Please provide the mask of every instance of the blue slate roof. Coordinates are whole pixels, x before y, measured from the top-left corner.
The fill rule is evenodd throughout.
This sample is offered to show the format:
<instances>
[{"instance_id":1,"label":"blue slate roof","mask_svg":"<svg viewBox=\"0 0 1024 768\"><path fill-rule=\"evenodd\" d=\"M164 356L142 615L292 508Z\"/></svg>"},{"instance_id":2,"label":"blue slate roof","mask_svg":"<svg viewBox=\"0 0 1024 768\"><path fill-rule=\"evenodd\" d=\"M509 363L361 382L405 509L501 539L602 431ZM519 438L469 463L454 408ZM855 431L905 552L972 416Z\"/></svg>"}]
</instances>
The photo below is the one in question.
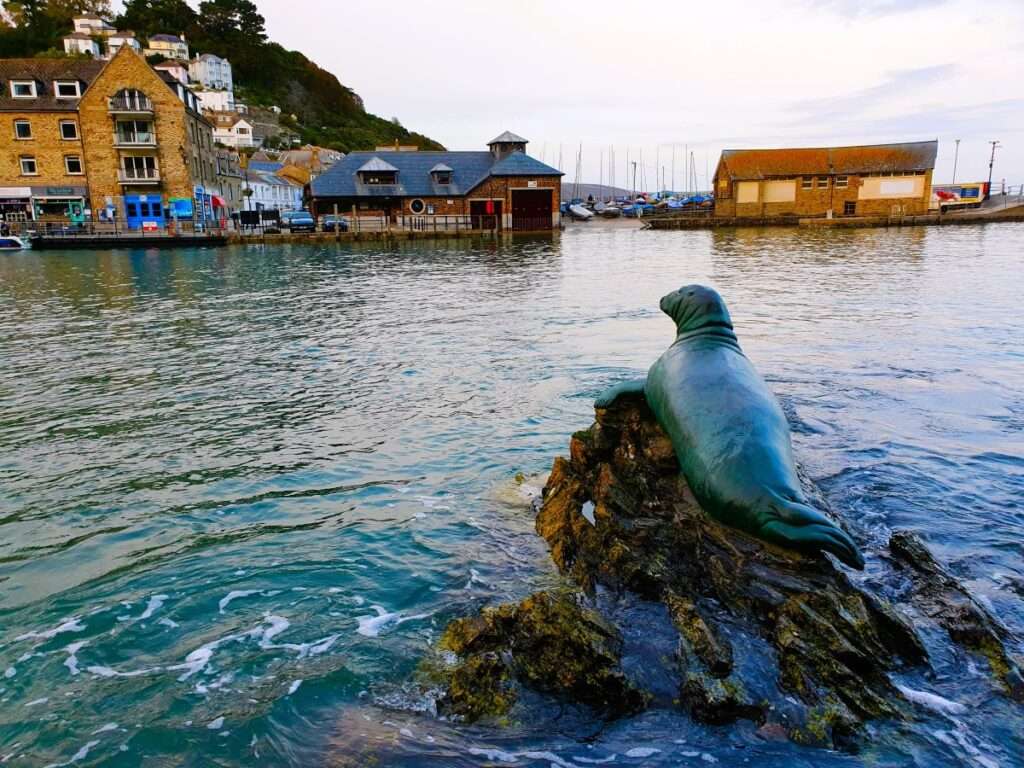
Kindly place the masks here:
<instances>
[{"instance_id":1,"label":"blue slate roof","mask_svg":"<svg viewBox=\"0 0 1024 768\"><path fill-rule=\"evenodd\" d=\"M511 176L521 175L542 176L563 176L561 172L519 152L514 153L496 164L490 151L441 151L391 152L352 152L313 180L311 186L313 197L328 197L391 196L395 197L464 195L492 175ZM363 185L357 171L375 156L398 168L397 185ZM452 168L451 184L443 185L435 184L431 171L440 163Z\"/></svg>"},{"instance_id":2,"label":"blue slate roof","mask_svg":"<svg viewBox=\"0 0 1024 768\"><path fill-rule=\"evenodd\" d=\"M555 169L519 151L510 154L490 168L490 176L524 176L565 175Z\"/></svg>"},{"instance_id":3,"label":"blue slate roof","mask_svg":"<svg viewBox=\"0 0 1024 768\"><path fill-rule=\"evenodd\" d=\"M251 171L274 173L284 168L284 164L278 162L268 161L250 161L248 166Z\"/></svg>"}]
</instances>

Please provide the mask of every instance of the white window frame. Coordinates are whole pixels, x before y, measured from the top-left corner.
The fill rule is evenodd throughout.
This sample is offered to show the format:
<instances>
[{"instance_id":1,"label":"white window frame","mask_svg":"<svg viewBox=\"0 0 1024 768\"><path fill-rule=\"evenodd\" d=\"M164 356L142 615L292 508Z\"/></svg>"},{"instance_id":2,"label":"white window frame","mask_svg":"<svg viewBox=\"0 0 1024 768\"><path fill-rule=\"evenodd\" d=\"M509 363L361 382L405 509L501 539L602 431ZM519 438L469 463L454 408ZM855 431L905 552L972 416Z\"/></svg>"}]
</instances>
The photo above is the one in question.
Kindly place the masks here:
<instances>
[{"instance_id":1,"label":"white window frame","mask_svg":"<svg viewBox=\"0 0 1024 768\"><path fill-rule=\"evenodd\" d=\"M839 189L848 188L849 182L848 175L837 175L835 181L835 188Z\"/></svg>"},{"instance_id":2,"label":"white window frame","mask_svg":"<svg viewBox=\"0 0 1024 768\"><path fill-rule=\"evenodd\" d=\"M826 176L816 176L815 189L827 189L829 185L829 178Z\"/></svg>"},{"instance_id":3,"label":"white window frame","mask_svg":"<svg viewBox=\"0 0 1024 768\"><path fill-rule=\"evenodd\" d=\"M12 80L10 83L10 89L12 98L19 99L37 98L37 93L36 82L33 80ZM27 95L20 95L16 92L16 88L23 85L29 86L31 93Z\"/></svg>"},{"instance_id":4,"label":"white window frame","mask_svg":"<svg viewBox=\"0 0 1024 768\"><path fill-rule=\"evenodd\" d=\"M77 99L81 97L81 87L79 81L54 81L54 96L58 99ZM61 86L73 86L75 93L72 95L61 95L60 90Z\"/></svg>"},{"instance_id":5,"label":"white window frame","mask_svg":"<svg viewBox=\"0 0 1024 768\"><path fill-rule=\"evenodd\" d=\"M14 121L14 134L15 140L24 141L32 140L34 137L32 131L31 121L27 119L18 119ZM29 130L29 135L23 137L18 135L18 126L22 124L27 125Z\"/></svg>"},{"instance_id":6,"label":"white window frame","mask_svg":"<svg viewBox=\"0 0 1024 768\"><path fill-rule=\"evenodd\" d=\"M20 175L25 176L35 176L39 175L38 168L38 164L35 156L31 155L24 155L19 157L19 161ZM28 161L32 163L34 169L30 172L25 170L25 162Z\"/></svg>"},{"instance_id":7,"label":"white window frame","mask_svg":"<svg viewBox=\"0 0 1024 768\"><path fill-rule=\"evenodd\" d=\"M84 175L84 164L82 163L82 159L80 155L65 155L64 160L66 173L69 175ZM70 169L68 161L72 159L78 160L79 170L74 172Z\"/></svg>"},{"instance_id":8,"label":"white window frame","mask_svg":"<svg viewBox=\"0 0 1024 768\"><path fill-rule=\"evenodd\" d=\"M801 190L814 190L814 177L808 177L801 177Z\"/></svg>"},{"instance_id":9,"label":"white window frame","mask_svg":"<svg viewBox=\"0 0 1024 768\"><path fill-rule=\"evenodd\" d=\"M61 120L59 124L61 140L68 141L77 141L80 137L77 122L73 120ZM64 126L68 125L72 126L74 129L74 136L70 137L64 135Z\"/></svg>"}]
</instances>

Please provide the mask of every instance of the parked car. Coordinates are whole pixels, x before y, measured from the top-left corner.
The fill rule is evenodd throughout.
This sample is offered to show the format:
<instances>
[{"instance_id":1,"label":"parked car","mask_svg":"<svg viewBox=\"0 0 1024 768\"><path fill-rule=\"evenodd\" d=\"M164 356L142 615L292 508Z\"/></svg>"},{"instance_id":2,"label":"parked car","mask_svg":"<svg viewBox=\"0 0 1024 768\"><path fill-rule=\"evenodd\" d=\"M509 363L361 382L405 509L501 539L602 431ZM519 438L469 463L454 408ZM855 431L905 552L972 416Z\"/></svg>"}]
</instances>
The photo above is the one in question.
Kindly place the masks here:
<instances>
[{"instance_id":1,"label":"parked car","mask_svg":"<svg viewBox=\"0 0 1024 768\"><path fill-rule=\"evenodd\" d=\"M343 216L327 215L322 218L321 228L325 232L334 232L336 231L345 232L349 231L349 220Z\"/></svg>"},{"instance_id":2,"label":"parked car","mask_svg":"<svg viewBox=\"0 0 1024 768\"><path fill-rule=\"evenodd\" d=\"M314 232L316 229L316 222L308 211L288 211L281 214L281 226L291 232Z\"/></svg>"}]
</instances>

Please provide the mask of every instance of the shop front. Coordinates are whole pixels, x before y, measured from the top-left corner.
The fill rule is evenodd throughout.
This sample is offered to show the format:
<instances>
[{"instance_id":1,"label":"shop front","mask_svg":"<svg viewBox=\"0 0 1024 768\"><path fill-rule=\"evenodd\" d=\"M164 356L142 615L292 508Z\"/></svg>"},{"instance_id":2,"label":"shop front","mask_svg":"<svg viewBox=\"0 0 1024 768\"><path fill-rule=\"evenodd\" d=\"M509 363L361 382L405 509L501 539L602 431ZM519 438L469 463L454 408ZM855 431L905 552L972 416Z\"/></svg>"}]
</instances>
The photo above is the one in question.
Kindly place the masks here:
<instances>
[{"instance_id":1,"label":"shop front","mask_svg":"<svg viewBox=\"0 0 1024 768\"><path fill-rule=\"evenodd\" d=\"M32 187L0 187L0 216L4 222L23 222L33 219L32 196Z\"/></svg>"},{"instance_id":2,"label":"shop front","mask_svg":"<svg viewBox=\"0 0 1024 768\"><path fill-rule=\"evenodd\" d=\"M32 187L32 211L34 220L44 222L53 222L79 224L83 223L87 214L87 191L85 187L48 187Z\"/></svg>"}]
</instances>

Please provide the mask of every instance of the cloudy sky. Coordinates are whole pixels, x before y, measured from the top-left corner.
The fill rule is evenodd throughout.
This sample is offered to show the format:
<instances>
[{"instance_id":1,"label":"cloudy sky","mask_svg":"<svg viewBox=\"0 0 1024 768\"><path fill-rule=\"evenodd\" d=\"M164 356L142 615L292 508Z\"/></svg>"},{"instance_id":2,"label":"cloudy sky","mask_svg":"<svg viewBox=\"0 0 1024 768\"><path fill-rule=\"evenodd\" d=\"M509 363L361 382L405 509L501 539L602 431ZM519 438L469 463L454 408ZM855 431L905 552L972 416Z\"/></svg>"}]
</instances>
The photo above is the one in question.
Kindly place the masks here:
<instances>
[{"instance_id":1,"label":"cloudy sky","mask_svg":"<svg viewBox=\"0 0 1024 768\"><path fill-rule=\"evenodd\" d=\"M673 152L677 187L683 187L686 150L692 151L700 185L723 147L777 147L940 139L937 182L953 176L954 139L961 138L957 179L985 179L991 139L999 139L994 178L1024 183L1024 0L785 0L627 3L597 0L575 3L533 0L493 3L476 0L345 0L257 0L272 39L305 53L363 96L368 109L433 137L453 149L477 148L505 128L530 138L530 153L562 167L572 181L580 143L587 182L607 174L609 147L615 147L616 181L625 180L627 150L631 161L642 155L649 189L659 166L671 184Z\"/></svg>"}]
</instances>

